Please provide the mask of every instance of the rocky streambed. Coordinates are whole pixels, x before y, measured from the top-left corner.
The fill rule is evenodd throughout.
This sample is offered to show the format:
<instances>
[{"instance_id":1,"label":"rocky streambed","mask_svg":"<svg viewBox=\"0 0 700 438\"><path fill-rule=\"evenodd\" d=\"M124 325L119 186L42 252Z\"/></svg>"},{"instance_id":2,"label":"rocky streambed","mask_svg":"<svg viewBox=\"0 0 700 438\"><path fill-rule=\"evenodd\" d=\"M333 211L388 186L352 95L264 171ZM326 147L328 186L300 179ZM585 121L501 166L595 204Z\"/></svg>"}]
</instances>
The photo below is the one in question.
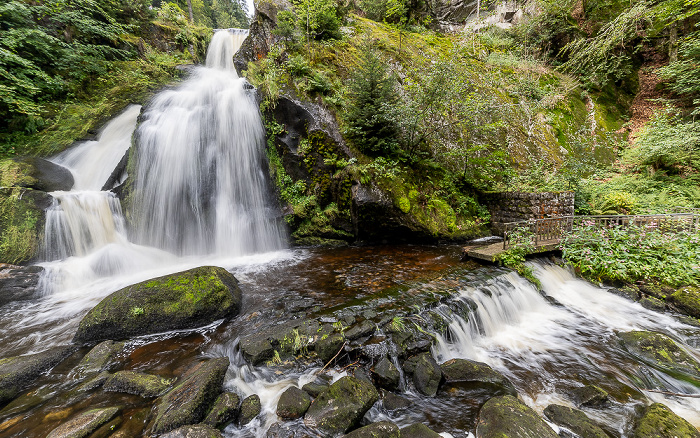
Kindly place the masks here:
<instances>
[{"instance_id":1,"label":"rocky streambed","mask_svg":"<svg viewBox=\"0 0 700 438\"><path fill-rule=\"evenodd\" d=\"M0 356L0 436L103 437L161 436L176 437L259 436L283 438L309 436L475 437L697 437L700 375L697 347L700 343L700 330L671 314L646 309L639 304L574 278L568 271L544 261L534 264L542 291L508 270L458 263L458 247L400 246L287 251L276 259L221 268L199 267L142 281L107 294L88 308L60 318L69 333L28 343L18 330L12 334L18 311L30 316L46 297L11 302L2 307L2 341L8 353Z\"/></svg>"}]
</instances>

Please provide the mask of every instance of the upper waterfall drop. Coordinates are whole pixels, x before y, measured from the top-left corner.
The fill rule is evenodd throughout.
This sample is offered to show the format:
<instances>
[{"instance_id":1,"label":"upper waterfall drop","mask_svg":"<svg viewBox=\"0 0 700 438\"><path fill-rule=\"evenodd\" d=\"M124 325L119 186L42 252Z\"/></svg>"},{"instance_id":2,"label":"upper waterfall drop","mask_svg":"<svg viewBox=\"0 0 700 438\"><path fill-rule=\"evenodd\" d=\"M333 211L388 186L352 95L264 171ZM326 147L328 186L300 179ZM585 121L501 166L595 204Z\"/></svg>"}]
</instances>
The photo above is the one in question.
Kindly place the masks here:
<instances>
[{"instance_id":1,"label":"upper waterfall drop","mask_svg":"<svg viewBox=\"0 0 700 438\"><path fill-rule=\"evenodd\" d=\"M197 68L189 79L177 88L160 93L143 114L143 121L137 131L137 157L134 176L132 213L133 221L133 234L137 242L181 255L212 255L236 256L284 248L285 231L270 195L264 150L265 134L255 96L246 80L237 76L232 58L238 48L230 31L219 31L213 37L207 55L207 66Z\"/></svg>"},{"instance_id":2,"label":"upper waterfall drop","mask_svg":"<svg viewBox=\"0 0 700 438\"><path fill-rule=\"evenodd\" d=\"M236 72L233 63L233 57L240 47L248 34L248 30L242 29L227 29L216 31L210 43L206 58L206 68L219 69Z\"/></svg>"}]
</instances>

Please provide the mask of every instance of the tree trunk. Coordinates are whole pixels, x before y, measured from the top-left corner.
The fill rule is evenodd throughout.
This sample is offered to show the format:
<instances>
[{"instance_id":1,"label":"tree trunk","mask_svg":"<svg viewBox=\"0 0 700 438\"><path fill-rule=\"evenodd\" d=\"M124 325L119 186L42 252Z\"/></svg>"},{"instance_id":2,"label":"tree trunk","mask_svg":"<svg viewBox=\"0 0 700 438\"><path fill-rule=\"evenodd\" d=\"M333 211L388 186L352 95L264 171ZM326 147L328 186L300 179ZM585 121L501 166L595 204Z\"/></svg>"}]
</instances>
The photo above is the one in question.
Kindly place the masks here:
<instances>
[{"instance_id":1,"label":"tree trunk","mask_svg":"<svg viewBox=\"0 0 700 438\"><path fill-rule=\"evenodd\" d=\"M192 24L194 22L193 13L192 4L191 0L187 0L188 9L189 15L189 20Z\"/></svg>"},{"instance_id":2,"label":"tree trunk","mask_svg":"<svg viewBox=\"0 0 700 438\"><path fill-rule=\"evenodd\" d=\"M674 21L670 26L669 31L669 59L671 63L676 62L678 54L678 23Z\"/></svg>"}]
</instances>

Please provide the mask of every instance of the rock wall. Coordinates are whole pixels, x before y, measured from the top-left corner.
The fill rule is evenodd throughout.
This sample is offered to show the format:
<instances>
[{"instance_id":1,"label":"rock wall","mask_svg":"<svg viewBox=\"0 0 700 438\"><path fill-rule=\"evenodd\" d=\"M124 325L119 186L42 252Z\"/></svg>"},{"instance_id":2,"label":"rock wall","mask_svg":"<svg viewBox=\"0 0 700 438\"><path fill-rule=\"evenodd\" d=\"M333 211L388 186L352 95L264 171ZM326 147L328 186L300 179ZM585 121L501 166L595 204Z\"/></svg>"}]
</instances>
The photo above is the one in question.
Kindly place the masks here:
<instances>
[{"instance_id":1,"label":"rock wall","mask_svg":"<svg viewBox=\"0 0 700 438\"><path fill-rule=\"evenodd\" d=\"M565 191L563 192L543 192L539 193L519 192L509 192L489 193L482 200L487 207L491 215L491 228L494 235L503 234L506 223L534 219L547 218L574 214L574 192Z\"/></svg>"}]
</instances>

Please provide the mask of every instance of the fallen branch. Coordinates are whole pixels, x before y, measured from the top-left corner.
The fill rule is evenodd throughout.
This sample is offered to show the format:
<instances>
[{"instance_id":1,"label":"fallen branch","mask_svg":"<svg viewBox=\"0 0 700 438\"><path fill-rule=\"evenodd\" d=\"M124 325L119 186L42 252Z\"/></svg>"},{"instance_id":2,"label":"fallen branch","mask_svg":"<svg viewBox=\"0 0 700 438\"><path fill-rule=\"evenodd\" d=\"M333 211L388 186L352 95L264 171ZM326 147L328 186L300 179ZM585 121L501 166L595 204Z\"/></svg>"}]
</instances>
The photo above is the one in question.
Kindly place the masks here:
<instances>
[{"instance_id":1,"label":"fallen branch","mask_svg":"<svg viewBox=\"0 0 700 438\"><path fill-rule=\"evenodd\" d=\"M318 373L319 374L320 374L334 361L343 350L347 344L347 341L345 341L339 350L325 365Z\"/></svg>"}]
</instances>

